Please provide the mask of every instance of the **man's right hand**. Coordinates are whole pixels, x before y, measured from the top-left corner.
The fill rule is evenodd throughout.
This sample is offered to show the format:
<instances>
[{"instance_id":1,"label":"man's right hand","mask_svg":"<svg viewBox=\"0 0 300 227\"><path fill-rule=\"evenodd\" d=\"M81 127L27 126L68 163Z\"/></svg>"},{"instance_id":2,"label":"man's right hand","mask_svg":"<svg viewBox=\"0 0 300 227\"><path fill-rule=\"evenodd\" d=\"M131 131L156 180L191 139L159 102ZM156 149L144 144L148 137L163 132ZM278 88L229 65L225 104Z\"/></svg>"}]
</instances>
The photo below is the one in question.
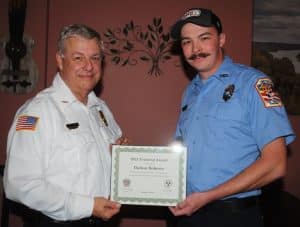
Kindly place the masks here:
<instances>
[{"instance_id":1,"label":"man's right hand","mask_svg":"<svg viewBox=\"0 0 300 227\"><path fill-rule=\"evenodd\" d=\"M102 197L97 197L95 198L94 199L94 205L92 215L101 219L106 220L110 219L113 215L117 214L120 210L121 204L109 200Z\"/></svg>"}]
</instances>

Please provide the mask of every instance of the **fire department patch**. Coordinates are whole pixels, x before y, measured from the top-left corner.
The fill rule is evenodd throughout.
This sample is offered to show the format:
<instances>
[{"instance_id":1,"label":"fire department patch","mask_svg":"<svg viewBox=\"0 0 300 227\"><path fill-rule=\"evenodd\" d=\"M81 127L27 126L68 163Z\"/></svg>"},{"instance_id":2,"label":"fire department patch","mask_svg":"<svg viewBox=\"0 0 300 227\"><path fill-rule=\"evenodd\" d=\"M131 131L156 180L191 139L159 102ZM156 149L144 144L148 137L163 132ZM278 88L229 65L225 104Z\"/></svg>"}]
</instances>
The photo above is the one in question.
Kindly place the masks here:
<instances>
[{"instance_id":1,"label":"fire department patch","mask_svg":"<svg viewBox=\"0 0 300 227\"><path fill-rule=\"evenodd\" d=\"M282 102L280 98L278 93L274 91L274 86L272 81L268 78L260 78L262 79L258 79L255 85L257 91L263 102L265 107L278 107L282 106Z\"/></svg>"}]
</instances>

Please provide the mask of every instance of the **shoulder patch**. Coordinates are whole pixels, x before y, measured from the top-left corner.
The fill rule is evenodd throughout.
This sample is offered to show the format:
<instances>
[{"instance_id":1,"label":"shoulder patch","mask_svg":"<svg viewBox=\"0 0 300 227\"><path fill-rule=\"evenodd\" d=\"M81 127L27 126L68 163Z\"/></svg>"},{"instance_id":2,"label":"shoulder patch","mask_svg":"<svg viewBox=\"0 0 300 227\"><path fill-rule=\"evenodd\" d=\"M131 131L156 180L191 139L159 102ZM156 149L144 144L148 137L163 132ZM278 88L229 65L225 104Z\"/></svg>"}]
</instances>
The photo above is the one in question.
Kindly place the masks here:
<instances>
[{"instance_id":1,"label":"shoulder patch","mask_svg":"<svg viewBox=\"0 0 300 227\"><path fill-rule=\"evenodd\" d=\"M40 118L32 116L24 115L20 115L22 116L18 116L18 117L16 125L16 131L25 130L35 131L37 123L39 119Z\"/></svg>"},{"instance_id":2,"label":"shoulder patch","mask_svg":"<svg viewBox=\"0 0 300 227\"><path fill-rule=\"evenodd\" d=\"M282 102L280 98L278 93L274 91L274 86L272 81L268 78L261 78L259 79L258 79L255 85L255 87L266 108L271 107L280 107L282 106Z\"/></svg>"}]
</instances>

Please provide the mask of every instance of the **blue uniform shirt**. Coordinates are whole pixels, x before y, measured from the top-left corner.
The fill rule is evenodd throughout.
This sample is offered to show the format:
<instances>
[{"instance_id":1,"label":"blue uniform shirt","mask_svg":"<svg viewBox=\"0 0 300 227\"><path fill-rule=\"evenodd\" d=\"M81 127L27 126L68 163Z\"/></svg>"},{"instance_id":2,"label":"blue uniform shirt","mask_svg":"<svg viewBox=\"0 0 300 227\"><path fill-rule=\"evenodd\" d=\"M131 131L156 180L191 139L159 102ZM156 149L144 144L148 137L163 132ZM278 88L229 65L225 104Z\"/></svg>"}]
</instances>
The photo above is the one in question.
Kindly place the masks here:
<instances>
[{"instance_id":1,"label":"blue uniform shirt","mask_svg":"<svg viewBox=\"0 0 300 227\"><path fill-rule=\"evenodd\" d=\"M176 131L176 137L181 137L184 143L188 148L187 187L187 194L209 190L235 176L254 162L260 157L260 153L264 146L279 137L285 137L286 145L294 140L295 136L290 124L284 107L283 107L279 98L270 88L272 84L271 80L261 72L247 66L233 63L229 57L225 57L223 62L217 72L204 82L198 75L191 81L184 94L181 107L181 112ZM230 197L245 197L260 194L260 189L234 195Z\"/></svg>"}]
</instances>

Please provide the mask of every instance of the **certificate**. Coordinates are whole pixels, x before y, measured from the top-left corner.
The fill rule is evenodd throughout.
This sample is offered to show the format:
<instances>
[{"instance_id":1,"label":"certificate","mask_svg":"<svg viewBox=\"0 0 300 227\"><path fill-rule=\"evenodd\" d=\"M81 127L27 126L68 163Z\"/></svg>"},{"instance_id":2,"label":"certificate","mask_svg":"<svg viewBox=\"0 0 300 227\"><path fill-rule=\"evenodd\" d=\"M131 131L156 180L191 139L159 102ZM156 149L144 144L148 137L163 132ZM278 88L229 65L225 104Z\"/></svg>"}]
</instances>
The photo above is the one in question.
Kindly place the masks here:
<instances>
[{"instance_id":1,"label":"certificate","mask_svg":"<svg viewBox=\"0 0 300 227\"><path fill-rule=\"evenodd\" d=\"M176 148L172 146L131 146L113 145L112 152L112 163L111 186L111 200L116 201L122 204L143 205L166 206L173 206L184 200L186 196L186 147L182 146L176 146Z\"/></svg>"}]
</instances>

